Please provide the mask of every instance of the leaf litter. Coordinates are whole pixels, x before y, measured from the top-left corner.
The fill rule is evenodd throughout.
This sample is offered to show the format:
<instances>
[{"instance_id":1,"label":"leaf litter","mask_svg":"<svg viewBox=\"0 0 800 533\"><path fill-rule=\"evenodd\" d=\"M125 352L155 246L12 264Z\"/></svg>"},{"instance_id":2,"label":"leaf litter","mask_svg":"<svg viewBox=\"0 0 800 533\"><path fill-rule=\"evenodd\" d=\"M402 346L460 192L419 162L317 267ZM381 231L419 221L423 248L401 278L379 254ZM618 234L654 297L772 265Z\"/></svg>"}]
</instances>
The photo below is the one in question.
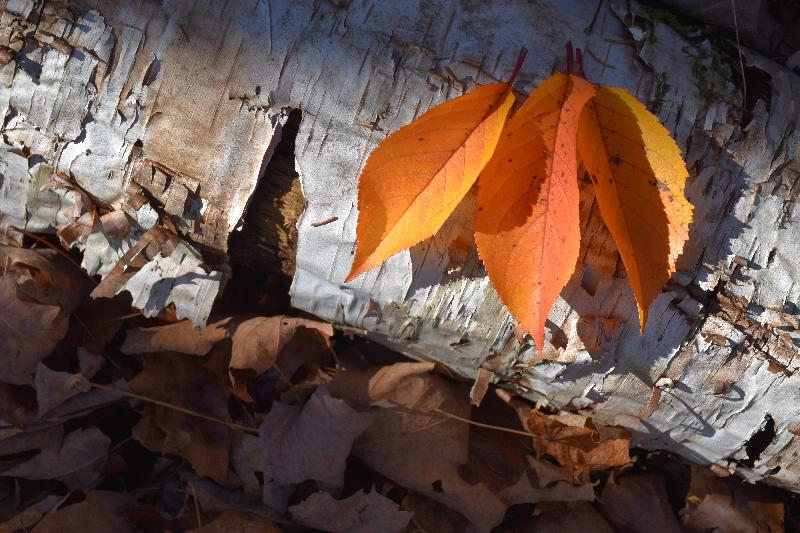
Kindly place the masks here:
<instances>
[{"instance_id":1,"label":"leaf litter","mask_svg":"<svg viewBox=\"0 0 800 533\"><path fill-rule=\"evenodd\" d=\"M460 381L435 363L409 361L366 340L302 315L257 316L248 307L239 315L213 316L202 332L167 308L150 318L132 310L129 296L89 297L97 284L62 254L38 245L32 248L0 248L6 264L0 280L6 310L0 329L6 352L0 400L0 532L86 529L100 531L427 531L431 533L473 531L705 531L719 523L725 531L782 531L787 496L775 490L741 484L663 453L631 449L630 435L620 428L602 427L578 413L549 413L494 385L487 370L476 385Z\"/></svg>"}]
</instances>

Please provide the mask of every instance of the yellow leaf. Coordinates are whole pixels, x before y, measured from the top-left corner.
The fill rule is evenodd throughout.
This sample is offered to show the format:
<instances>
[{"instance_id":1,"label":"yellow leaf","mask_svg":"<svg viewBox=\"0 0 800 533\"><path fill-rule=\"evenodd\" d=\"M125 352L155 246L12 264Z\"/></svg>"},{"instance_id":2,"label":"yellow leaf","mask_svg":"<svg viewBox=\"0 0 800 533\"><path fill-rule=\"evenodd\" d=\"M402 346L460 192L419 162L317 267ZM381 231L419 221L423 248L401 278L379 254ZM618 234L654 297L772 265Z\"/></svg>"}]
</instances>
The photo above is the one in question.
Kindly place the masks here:
<instances>
[{"instance_id":1,"label":"yellow leaf","mask_svg":"<svg viewBox=\"0 0 800 533\"><path fill-rule=\"evenodd\" d=\"M508 83L496 83L481 87L431 109L416 120L387 137L370 155L359 180L357 242L353 265L346 282L379 265L389 257L435 234L470 189L495 149L503 125L514 101L514 96Z\"/></svg>"},{"instance_id":2,"label":"yellow leaf","mask_svg":"<svg viewBox=\"0 0 800 533\"><path fill-rule=\"evenodd\" d=\"M603 219L617 244L638 304L640 328L643 332L647 317L647 309L675 269L675 262L688 237L688 226L692 218L692 206L686 199L683 192L688 172L678 147L667 131L642 103L622 89L601 87L582 115L578 135L578 152L595 185L598 205Z\"/></svg>"}]
</instances>

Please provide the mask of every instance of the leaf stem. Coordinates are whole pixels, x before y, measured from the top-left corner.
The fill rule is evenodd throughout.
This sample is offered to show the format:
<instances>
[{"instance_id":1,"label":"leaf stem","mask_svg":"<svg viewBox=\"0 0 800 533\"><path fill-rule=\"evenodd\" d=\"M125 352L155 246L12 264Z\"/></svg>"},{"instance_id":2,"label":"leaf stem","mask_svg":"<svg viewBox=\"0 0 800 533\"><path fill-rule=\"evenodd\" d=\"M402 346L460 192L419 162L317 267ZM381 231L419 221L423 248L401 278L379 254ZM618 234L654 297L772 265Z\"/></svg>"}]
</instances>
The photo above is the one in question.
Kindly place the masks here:
<instances>
[{"instance_id":1,"label":"leaf stem","mask_svg":"<svg viewBox=\"0 0 800 533\"><path fill-rule=\"evenodd\" d=\"M566 53L566 58L567 62L566 69L568 75L572 74L573 68L573 59L574 55L573 48L571 41L567 41L565 45Z\"/></svg>"},{"instance_id":2,"label":"leaf stem","mask_svg":"<svg viewBox=\"0 0 800 533\"><path fill-rule=\"evenodd\" d=\"M520 72L528 51L524 46L520 50L516 64L514 69L508 81L509 87L513 85L517 77Z\"/></svg>"}]
</instances>

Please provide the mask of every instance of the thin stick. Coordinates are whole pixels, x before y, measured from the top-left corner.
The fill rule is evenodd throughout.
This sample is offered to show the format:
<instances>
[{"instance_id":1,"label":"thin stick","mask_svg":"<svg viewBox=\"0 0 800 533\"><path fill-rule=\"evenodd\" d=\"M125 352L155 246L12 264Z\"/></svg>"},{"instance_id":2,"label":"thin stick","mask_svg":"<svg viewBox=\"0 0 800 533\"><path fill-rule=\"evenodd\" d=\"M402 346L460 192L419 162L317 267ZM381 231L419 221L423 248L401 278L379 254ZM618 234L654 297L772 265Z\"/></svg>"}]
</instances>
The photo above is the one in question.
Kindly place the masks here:
<instances>
[{"instance_id":1,"label":"thin stick","mask_svg":"<svg viewBox=\"0 0 800 533\"><path fill-rule=\"evenodd\" d=\"M22 230L23 236L26 236L40 243L41 244L54 250L61 255L72 264L80 270L82 270L82 266L78 263L62 249L56 246L50 242L30 232Z\"/></svg>"},{"instance_id":2,"label":"thin stick","mask_svg":"<svg viewBox=\"0 0 800 533\"><path fill-rule=\"evenodd\" d=\"M438 408L434 408L428 411L426 411L410 408L396 402L391 402L395 408L414 415L423 416L439 415L440 417L460 422L474 426L513 434L535 439L537 436L532 433L505 427L481 423L447 412Z\"/></svg>"},{"instance_id":3,"label":"thin stick","mask_svg":"<svg viewBox=\"0 0 800 533\"><path fill-rule=\"evenodd\" d=\"M431 412L438 414L444 417L465 423L474 426L513 434L535 439L537 436L532 433L505 427L481 423L444 411L438 408L434 408Z\"/></svg>"},{"instance_id":4,"label":"thin stick","mask_svg":"<svg viewBox=\"0 0 800 533\"><path fill-rule=\"evenodd\" d=\"M191 481L187 482L191 490L192 495L194 502L195 511L198 530L202 530L203 526L201 519L199 503L194 485Z\"/></svg>"},{"instance_id":5,"label":"thin stick","mask_svg":"<svg viewBox=\"0 0 800 533\"><path fill-rule=\"evenodd\" d=\"M736 12L736 7L735 0L731 0L731 6L732 6L735 35L738 53L742 79L742 91L743 95L742 110L747 106L747 99L746 84L745 73L739 35L739 31Z\"/></svg>"},{"instance_id":6,"label":"thin stick","mask_svg":"<svg viewBox=\"0 0 800 533\"><path fill-rule=\"evenodd\" d=\"M137 399L183 413L192 416L223 425L235 430L255 435L259 434L258 429L238 424L208 415L183 407L128 391L105 385L93 382L87 380L90 386L122 395L128 397Z\"/></svg>"},{"instance_id":7,"label":"thin stick","mask_svg":"<svg viewBox=\"0 0 800 533\"><path fill-rule=\"evenodd\" d=\"M595 10L594 14L590 23L584 30L587 35L592 33L595 24L604 0L599 0Z\"/></svg>"},{"instance_id":8,"label":"thin stick","mask_svg":"<svg viewBox=\"0 0 800 533\"><path fill-rule=\"evenodd\" d=\"M120 316L104 320L98 322L99 324L113 322L119 320L125 320L131 318L137 317L143 315L144 310L139 310L139 311Z\"/></svg>"}]
</instances>

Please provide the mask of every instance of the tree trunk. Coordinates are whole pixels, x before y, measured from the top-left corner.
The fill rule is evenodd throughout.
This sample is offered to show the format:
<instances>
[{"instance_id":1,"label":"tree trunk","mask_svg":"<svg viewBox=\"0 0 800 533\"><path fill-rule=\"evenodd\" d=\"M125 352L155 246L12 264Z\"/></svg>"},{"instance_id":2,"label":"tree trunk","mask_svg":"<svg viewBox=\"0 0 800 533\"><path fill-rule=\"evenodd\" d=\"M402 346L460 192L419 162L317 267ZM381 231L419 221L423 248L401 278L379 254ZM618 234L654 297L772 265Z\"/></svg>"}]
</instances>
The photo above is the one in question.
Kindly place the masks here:
<instances>
[{"instance_id":1,"label":"tree trunk","mask_svg":"<svg viewBox=\"0 0 800 533\"><path fill-rule=\"evenodd\" d=\"M800 386L794 357L798 344L798 208L800 80L787 69L751 51L720 40L710 41L657 10L591 0L537 0L525 3L419 0L414 2L246 0L210 1L6 0L0 19L0 112L4 117L0 161L0 229L6 242L19 242L23 231L58 231L63 241L84 250L84 267L103 276L104 293L131 290L135 303L152 315L173 301L179 314L202 326L226 273L229 236L238 229L252 198L244 232L252 264L260 266L259 245L292 276L292 305L351 328L413 357L440 362L469 378L481 367L518 394L630 429L638 446L672 450L694 461L798 490ZM546 348L539 354L502 306L477 258L471 230L472 198L467 197L438 234L351 283L342 283L350 266L355 235L357 179L368 153L388 134L431 107L478 85L507 78L521 46L531 50L515 89L527 95L555 69L562 69L566 40L584 49L586 73L590 81L627 88L658 114L683 148L691 174L686 193L696 208L691 234L675 275L652 306L646 331L640 336L635 303L615 246L597 213L591 185L581 185L582 240L580 265L549 316ZM279 166L269 164L292 110L299 123L291 155ZM181 238L145 233L159 222Z\"/></svg>"}]
</instances>

